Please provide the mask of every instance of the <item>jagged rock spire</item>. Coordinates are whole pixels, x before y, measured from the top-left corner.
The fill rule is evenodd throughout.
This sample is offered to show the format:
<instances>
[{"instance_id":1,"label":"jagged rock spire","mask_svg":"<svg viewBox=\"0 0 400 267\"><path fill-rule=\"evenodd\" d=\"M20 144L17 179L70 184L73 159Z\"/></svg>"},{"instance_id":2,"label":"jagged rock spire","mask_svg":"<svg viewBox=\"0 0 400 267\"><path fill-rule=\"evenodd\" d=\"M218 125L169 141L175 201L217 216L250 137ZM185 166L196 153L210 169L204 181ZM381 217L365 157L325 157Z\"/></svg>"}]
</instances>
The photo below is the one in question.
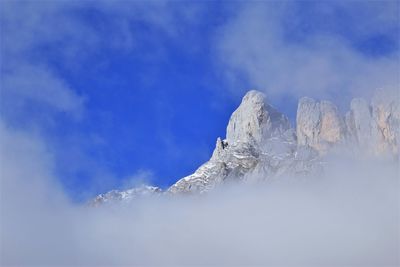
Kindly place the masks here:
<instances>
[{"instance_id":1,"label":"jagged rock spire","mask_svg":"<svg viewBox=\"0 0 400 267\"><path fill-rule=\"evenodd\" d=\"M233 113L228 123L226 137L228 144L240 143L254 143L259 144L267 138L277 133L281 133L290 128L290 124L288 118L270 105L266 103L266 99L264 94L255 90L251 90L244 96L240 105Z\"/></svg>"}]
</instances>

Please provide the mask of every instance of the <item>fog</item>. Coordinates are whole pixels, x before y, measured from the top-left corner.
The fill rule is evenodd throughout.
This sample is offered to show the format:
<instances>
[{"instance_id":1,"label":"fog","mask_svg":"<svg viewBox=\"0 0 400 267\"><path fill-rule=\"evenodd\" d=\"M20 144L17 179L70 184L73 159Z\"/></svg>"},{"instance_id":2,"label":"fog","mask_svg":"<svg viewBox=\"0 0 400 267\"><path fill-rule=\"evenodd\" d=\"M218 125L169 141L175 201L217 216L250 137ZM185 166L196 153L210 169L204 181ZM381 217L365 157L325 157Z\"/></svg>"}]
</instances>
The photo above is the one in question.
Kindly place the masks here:
<instances>
[{"instance_id":1,"label":"fog","mask_svg":"<svg viewBox=\"0 0 400 267\"><path fill-rule=\"evenodd\" d=\"M399 259L399 166L397 161L372 159L360 161L332 157L326 163L324 175L303 179L288 177L278 182L255 185L238 184L218 188L210 194L194 196L154 197L139 199L130 205L112 205L95 208L69 202L53 174L53 159L39 136L13 131L1 124L1 265L223 265L305 265L309 266L334 265L355 265L366 266L399 265Z\"/></svg>"}]
</instances>

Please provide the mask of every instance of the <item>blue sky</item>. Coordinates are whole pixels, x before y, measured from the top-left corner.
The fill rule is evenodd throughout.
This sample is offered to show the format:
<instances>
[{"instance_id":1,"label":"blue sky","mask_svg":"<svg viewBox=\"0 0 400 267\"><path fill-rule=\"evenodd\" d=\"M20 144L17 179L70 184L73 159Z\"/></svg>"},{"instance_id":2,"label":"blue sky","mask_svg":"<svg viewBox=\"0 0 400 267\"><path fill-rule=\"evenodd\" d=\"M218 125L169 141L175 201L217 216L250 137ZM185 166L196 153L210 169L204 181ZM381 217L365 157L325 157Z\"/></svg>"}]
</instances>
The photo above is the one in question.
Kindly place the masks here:
<instances>
[{"instance_id":1,"label":"blue sky","mask_svg":"<svg viewBox=\"0 0 400 267\"><path fill-rule=\"evenodd\" d=\"M399 1L255 2L231 2L95 1L1 1L1 122L8 128L28 133L43 140L53 160L53 170L62 186L71 198L79 201L108 190L127 187L146 180L163 188L189 174L210 157L217 137L224 136L229 117L246 91L252 89L264 91L271 103L294 120L298 97L305 96L333 100L344 111L353 96L369 96L374 89L381 86L398 86L399 50Z\"/></svg>"}]
</instances>

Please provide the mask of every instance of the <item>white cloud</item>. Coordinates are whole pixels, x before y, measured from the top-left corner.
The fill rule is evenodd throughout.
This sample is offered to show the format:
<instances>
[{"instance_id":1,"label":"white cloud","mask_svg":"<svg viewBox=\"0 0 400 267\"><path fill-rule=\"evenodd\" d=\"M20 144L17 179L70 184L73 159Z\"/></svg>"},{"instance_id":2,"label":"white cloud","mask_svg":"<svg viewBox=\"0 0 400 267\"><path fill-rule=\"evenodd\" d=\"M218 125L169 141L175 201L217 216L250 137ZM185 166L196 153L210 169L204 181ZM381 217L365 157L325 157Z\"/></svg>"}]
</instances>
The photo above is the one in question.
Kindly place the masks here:
<instances>
[{"instance_id":1,"label":"white cloud","mask_svg":"<svg viewBox=\"0 0 400 267\"><path fill-rule=\"evenodd\" d=\"M57 4L41 2L2 1L1 6L1 34L2 38L1 53L2 60L1 69L1 94L2 118L8 121L18 122L35 121L35 115L33 110L41 110L50 118L57 112L64 112L71 115L75 118L79 118L84 110L84 100L57 72L47 64L48 60L40 51L50 44L57 44L59 51L57 60L62 61L66 59L66 53L75 58L79 56L78 51L83 54L87 43L94 43L92 36L83 25L76 25L73 20L68 20L63 12L66 7L66 2L61 1ZM72 45L66 46L66 41Z\"/></svg>"},{"instance_id":2,"label":"white cloud","mask_svg":"<svg viewBox=\"0 0 400 267\"><path fill-rule=\"evenodd\" d=\"M15 111L16 109L25 108L33 103L39 104L41 106L47 106L55 111L71 113L78 116L82 113L84 100L71 89L65 81L55 75L48 69L46 67L19 64L17 68L14 68L9 71L4 71L2 81L2 95L3 97L2 104ZM11 112L10 110L5 112Z\"/></svg>"},{"instance_id":3,"label":"white cloud","mask_svg":"<svg viewBox=\"0 0 400 267\"><path fill-rule=\"evenodd\" d=\"M78 88L80 93L68 83L67 79L62 76L65 72L70 74L85 73L87 60L91 60L91 67L95 68L108 63L106 59L97 61L92 59L106 51L117 51L128 54L135 53L136 45L144 39L152 38L157 41L160 35L178 38L182 25L197 23L198 13L203 5L178 5L164 1L146 3L140 2L126 2L117 4L106 1L80 3L68 1L49 2L45 1L1 1L0 18L2 42L0 49L2 61L1 68L1 88L2 114L3 118L14 121L25 117L32 118L31 107L38 103L53 108L45 111L50 118L54 112L66 112L78 117L84 113L84 95L86 90L96 90L96 88ZM133 26L137 24L143 24L155 29L157 34L150 35L142 34ZM155 51L151 51L150 56L159 58L164 54L162 42ZM103 23L97 23L95 19L100 19ZM13 116L15 112L19 113L19 117Z\"/></svg>"},{"instance_id":4,"label":"white cloud","mask_svg":"<svg viewBox=\"0 0 400 267\"><path fill-rule=\"evenodd\" d=\"M351 97L364 95L369 96L377 87L396 86L400 83L398 72L400 66L398 53L379 58L367 56L354 49L350 44L350 40L328 29L322 32L306 33L301 34L301 27L292 26L291 32L286 30L287 24L294 25L299 24L296 12L297 2L281 3L258 3L252 2L241 5L235 17L220 29L216 54L219 60L218 65L231 81L232 90L242 94L246 88L237 88L243 85L237 77L246 77L251 85L260 90L264 90L270 98L279 99L286 97L297 97L308 96L320 98L336 99L339 95L343 103L348 103ZM352 18L364 18L350 21L348 27L354 30L354 34L361 36L380 33L398 27L399 19L395 12L398 8L397 4L389 5L383 2L362 4L343 2L322 5L312 4L318 7L314 12L321 16L326 13L326 21L334 19L333 23L343 23L338 16L333 14L352 12ZM288 34L298 34L303 40L294 42ZM317 28L321 25L310 25Z\"/></svg>"}]
</instances>

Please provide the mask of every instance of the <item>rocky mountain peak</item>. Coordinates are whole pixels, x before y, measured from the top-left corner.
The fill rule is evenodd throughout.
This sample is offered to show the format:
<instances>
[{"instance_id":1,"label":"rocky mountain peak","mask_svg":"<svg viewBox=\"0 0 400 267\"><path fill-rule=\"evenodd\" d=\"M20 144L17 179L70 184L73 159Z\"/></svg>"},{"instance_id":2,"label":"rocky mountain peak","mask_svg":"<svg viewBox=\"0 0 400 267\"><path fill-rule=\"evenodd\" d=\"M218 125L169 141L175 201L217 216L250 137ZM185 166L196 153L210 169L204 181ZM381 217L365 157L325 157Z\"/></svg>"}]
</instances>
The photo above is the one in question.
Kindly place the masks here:
<instances>
[{"instance_id":1,"label":"rocky mountain peak","mask_svg":"<svg viewBox=\"0 0 400 267\"><path fill-rule=\"evenodd\" d=\"M226 140L228 144L245 143L252 143L259 144L264 140L275 134L283 132L291 127L288 118L274 108L266 102L266 98L264 94L255 90L251 90L244 96L240 105L233 113L228 124L226 134Z\"/></svg>"}]
</instances>

